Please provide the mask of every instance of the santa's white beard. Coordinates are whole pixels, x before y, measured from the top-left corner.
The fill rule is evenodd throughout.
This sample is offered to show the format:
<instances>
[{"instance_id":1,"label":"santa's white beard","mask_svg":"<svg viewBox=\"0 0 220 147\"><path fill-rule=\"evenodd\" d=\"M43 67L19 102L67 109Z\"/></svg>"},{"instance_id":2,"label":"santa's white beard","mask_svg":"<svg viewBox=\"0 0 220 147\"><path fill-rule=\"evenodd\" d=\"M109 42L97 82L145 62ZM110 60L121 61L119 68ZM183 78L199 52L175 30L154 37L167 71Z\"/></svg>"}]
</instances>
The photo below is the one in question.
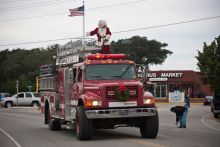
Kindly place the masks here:
<instances>
[{"instance_id":1,"label":"santa's white beard","mask_svg":"<svg viewBox=\"0 0 220 147\"><path fill-rule=\"evenodd\" d=\"M104 28L100 28L99 27L98 32L102 38L103 37L106 36L106 30L108 29Z\"/></svg>"}]
</instances>

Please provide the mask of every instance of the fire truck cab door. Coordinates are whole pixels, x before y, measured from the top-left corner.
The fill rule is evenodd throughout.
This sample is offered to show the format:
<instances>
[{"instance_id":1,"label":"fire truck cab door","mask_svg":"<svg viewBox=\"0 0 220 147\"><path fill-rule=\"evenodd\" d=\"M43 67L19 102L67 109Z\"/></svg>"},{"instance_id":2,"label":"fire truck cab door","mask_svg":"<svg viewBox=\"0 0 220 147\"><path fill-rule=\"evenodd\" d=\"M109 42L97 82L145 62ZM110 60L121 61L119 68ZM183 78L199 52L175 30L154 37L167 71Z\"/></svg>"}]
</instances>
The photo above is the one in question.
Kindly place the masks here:
<instances>
[{"instance_id":1,"label":"fire truck cab door","mask_svg":"<svg viewBox=\"0 0 220 147\"><path fill-rule=\"evenodd\" d=\"M72 89L72 100L76 101L78 100L80 95L83 91L83 69L79 67L74 69L73 70L73 76L74 74L73 78L74 77ZM76 107L72 107L71 114L71 118L75 119L76 109ZM75 74L74 72L75 69Z\"/></svg>"},{"instance_id":2,"label":"fire truck cab door","mask_svg":"<svg viewBox=\"0 0 220 147\"><path fill-rule=\"evenodd\" d=\"M83 72L82 68L79 67L77 70L76 79L75 77L74 87L73 85L74 89L74 99L78 99L80 95L83 91L83 82L81 81L83 81L82 77L83 79L82 70Z\"/></svg>"}]
</instances>

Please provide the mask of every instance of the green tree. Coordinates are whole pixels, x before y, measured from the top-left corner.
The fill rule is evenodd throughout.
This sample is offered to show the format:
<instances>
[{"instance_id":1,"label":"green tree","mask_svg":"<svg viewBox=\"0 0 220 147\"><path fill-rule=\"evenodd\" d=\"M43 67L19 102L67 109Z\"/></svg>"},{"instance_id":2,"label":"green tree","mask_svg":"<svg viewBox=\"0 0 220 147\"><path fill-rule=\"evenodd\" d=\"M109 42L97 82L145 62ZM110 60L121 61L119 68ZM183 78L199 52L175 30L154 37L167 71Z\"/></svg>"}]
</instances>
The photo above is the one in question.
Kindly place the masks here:
<instances>
[{"instance_id":1,"label":"green tree","mask_svg":"<svg viewBox=\"0 0 220 147\"><path fill-rule=\"evenodd\" d=\"M35 80L37 75L38 77L39 73L39 66L43 64L48 64L53 62L53 56L56 55L57 49L60 46L57 44L49 46L46 49L42 48L36 48L29 50L22 49L6 50L0 51L0 72L1 70L0 79L0 92L5 92L16 93L16 87L15 89L16 80L20 80L19 87L19 91L28 91L28 86L32 86L32 90L36 89L35 88Z\"/></svg>"},{"instance_id":2,"label":"green tree","mask_svg":"<svg viewBox=\"0 0 220 147\"><path fill-rule=\"evenodd\" d=\"M165 60L167 57L167 56L172 54L172 51L165 49L166 46L167 48L167 44L165 43L161 43L155 40L149 40L145 37L135 36L132 37L127 39L121 39L116 42L112 41L111 44L111 49L113 53L124 53L129 57L127 58L134 61L138 64L143 64L149 66L149 64L162 64Z\"/></svg>"},{"instance_id":3,"label":"green tree","mask_svg":"<svg viewBox=\"0 0 220 147\"><path fill-rule=\"evenodd\" d=\"M220 35L217 39L216 37L215 40L209 45L208 46L205 42L203 48L203 50L202 51L198 51L198 56L196 56L196 58L198 61L197 65L202 75L202 81L206 84L210 84L211 88L214 90L220 90L220 45Z\"/></svg>"}]
</instances>

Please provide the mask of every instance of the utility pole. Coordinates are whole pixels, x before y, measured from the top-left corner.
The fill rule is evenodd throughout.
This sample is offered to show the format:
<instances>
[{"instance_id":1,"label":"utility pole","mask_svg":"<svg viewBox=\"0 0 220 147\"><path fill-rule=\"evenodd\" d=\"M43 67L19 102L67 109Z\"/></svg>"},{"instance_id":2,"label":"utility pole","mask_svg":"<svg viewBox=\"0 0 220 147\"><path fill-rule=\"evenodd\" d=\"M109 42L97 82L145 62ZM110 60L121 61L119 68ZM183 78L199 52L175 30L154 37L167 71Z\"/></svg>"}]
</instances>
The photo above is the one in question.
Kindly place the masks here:
<instances>
[{"instance_id":1,"label":"utility pole","mask_svg":"<svg viewBox=\"0 0 220 147\"><path fill-rule=\"evenodd\" d=\"M83 10L84 8L83 12L84 10L83 19L83 37L82 44L84 51L85 49L85 2L83 0Z\"/></svg>"},{"instance_id":2,"label":"utility pole","mask_svg":"<svg viewBox=\"0 0 220 147\"><path fill-rule=\"evenodd\" d=\"M19 87L19 80L16 80L16 89L18 95ZM17 101L17 108L18 106L18 97L16 97Z\"/></svg>"}]
</instances>

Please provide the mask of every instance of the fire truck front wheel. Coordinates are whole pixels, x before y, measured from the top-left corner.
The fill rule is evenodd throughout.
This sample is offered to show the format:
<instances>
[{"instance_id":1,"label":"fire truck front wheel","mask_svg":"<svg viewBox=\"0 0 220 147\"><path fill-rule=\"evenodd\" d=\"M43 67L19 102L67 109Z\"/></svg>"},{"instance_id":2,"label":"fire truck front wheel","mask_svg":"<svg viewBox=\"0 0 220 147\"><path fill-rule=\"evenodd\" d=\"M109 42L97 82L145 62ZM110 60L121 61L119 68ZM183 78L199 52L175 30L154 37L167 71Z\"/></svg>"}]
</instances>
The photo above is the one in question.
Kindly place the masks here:
<instances>
[{"instance_id":1,"label":"fire truck front wheel","mask_svg":"<svg viewBox=\"0 0 220 147\"><path fill-rule=\"evenodd\" d=\"M141 121L140 128L140 132L142 137L145 138L156 138L158 133L159 127L159 122L158 113L156 113L156 115L152 117L148 117L142 120L144 121Z\"/></svg>"},{"instance_id":2,"label":"fire truck front wheel","mask_svg":"<svg viewBox=\"0 0 220 147\"><path fill-rule=\"evenodd\" d=\"M90 140L92 139L93 131L93 127L92 120L87 119L85 112L85 110L83 106L79 106L78 105L76 114L75 127L76 135L78 140Z\"/></svg>"}]
</instances>

